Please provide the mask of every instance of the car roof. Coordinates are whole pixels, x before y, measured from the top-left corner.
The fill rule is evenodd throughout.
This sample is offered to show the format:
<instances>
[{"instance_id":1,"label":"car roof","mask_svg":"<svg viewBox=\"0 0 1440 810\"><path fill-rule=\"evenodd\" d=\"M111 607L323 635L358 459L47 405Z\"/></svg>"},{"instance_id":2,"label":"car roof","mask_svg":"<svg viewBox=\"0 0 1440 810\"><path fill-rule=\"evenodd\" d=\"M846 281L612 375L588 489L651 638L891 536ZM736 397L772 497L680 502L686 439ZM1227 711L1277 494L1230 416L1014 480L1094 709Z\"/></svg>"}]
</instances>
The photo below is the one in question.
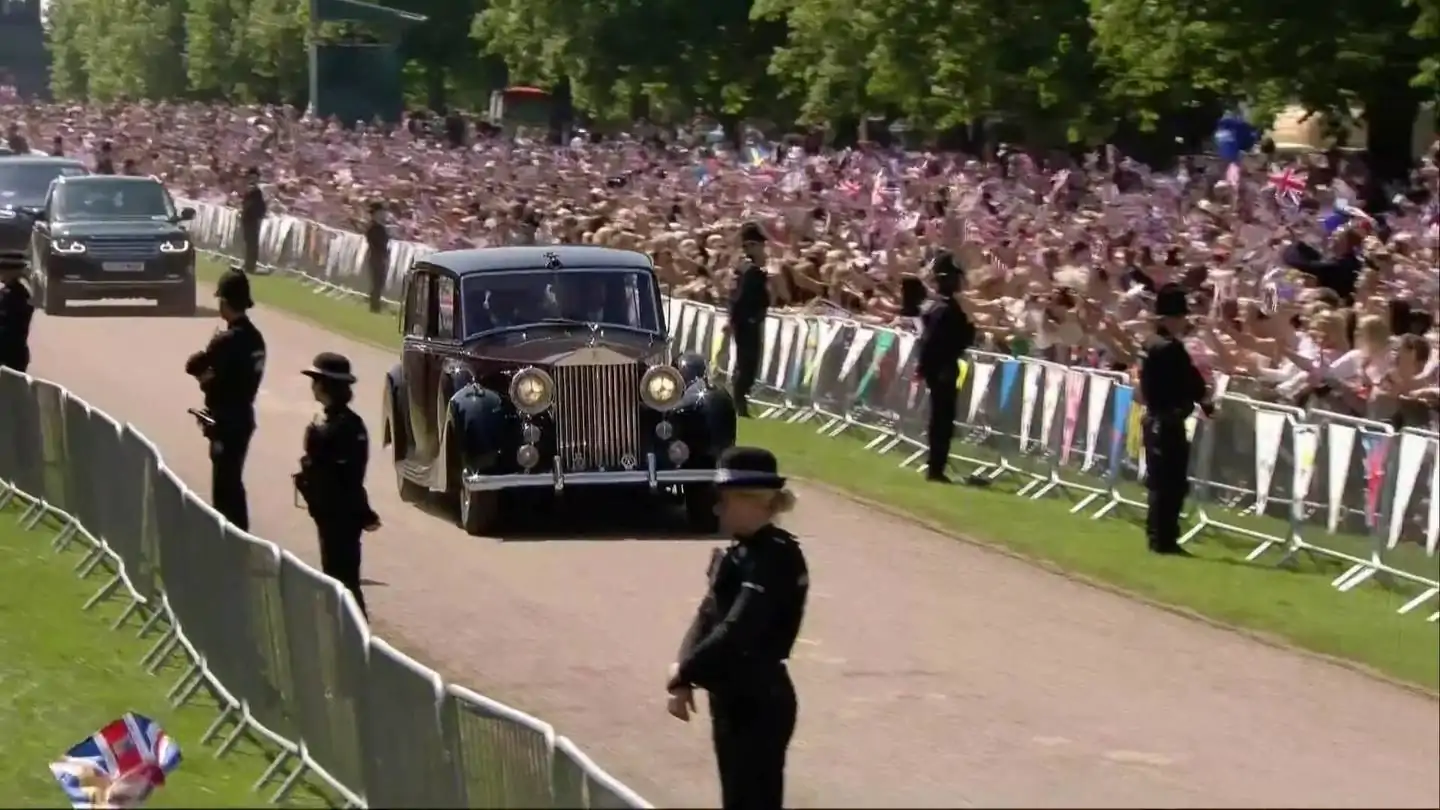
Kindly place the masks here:
<instances>
[{"instance_id":1,"label":"car roof","mask_svg":"<svg viewBox=\"0 0 1440 810\"><path fill-rule=\"evenodd\" d=\"M85 168L81 161L70 158L40 155L17 155L13 153L5 156L5 165L45 165L75 167Z\"/></svg>"},{"instance_id":2,"label":"car roof","mask_svg":"<svg viewBox=\"0 0 1440 810\"><path fill-rule=\"evenodd\" d=\"M542 246L517 246L441 251L425 257L424 262L452 272L460 276L498 271L513 270L546 269L553 256L558 259L561 268L570 267L592 269L631 269L651 271L654 265L646 254L633 251L582 245L546 245Z\"/></svg>"},{"instance_id":3,"label":"car roof","mask_svg":"<svg viewBox=\"0 0 1440 810\"><path fill-rule=\"evenodd\" d=\"M69 184L80 182L91 184L132 184L136 183L153 184L160 184L159 178L152 176L109 175L93 174L88 174L68 177L57 178L56 183Z\"/></svg>"}]
</instances>

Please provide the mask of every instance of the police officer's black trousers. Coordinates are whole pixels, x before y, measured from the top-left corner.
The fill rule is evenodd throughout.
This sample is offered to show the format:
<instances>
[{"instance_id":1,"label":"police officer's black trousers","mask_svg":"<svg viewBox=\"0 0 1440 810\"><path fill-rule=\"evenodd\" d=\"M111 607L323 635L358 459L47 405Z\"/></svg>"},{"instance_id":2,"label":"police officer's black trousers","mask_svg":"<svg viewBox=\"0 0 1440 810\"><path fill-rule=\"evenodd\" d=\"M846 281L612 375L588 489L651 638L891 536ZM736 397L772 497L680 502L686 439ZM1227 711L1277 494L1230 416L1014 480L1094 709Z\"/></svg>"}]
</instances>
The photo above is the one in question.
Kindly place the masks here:
<instances>
[{"instance_id":1,"label":"police officer's black trousers","mask_svg":"<svg viewBox=\"0 0 1440 810\"><path fill-rule=\"evenodd\" d=\"M242 222L243 264L243 271L247 274L255 273L258 265L261 222Z\"/></svg>"},{"instance_id":2,"label":"police officer's black trousers","mask_svg":"<svg viewBox=\"0 0 1440 810\"><path fill-rule=\"evenodd\" d=\"M1190 443L1187 439L1183 417L1146 417L1143 421L1146 460L1146 484L1148 489L1146 531L1149 549L1159 552L1170 552L1179 548L1181 514L1189 487L1188 478Z\"/></svg>"},{"instance_id":3,"label":"police officer's black trousers","mask_svg":"<svg viewBox=\"0 0 1440 810\"><path fill-rule=\"evenodd\" d=\"M788 746L795 728L797 713L796 695L787 670L781 664L775 673L737 687L711 691L712 734L720 777L723 810L779 810L783 807L785 762Z\"/></svg>"},{"instance_id":4,"label":"police officer's black trousers","mask_svg":"<svg viewBox=\"0 0 1440 810\"><path fill-rule=\"evenodd\" d=\"M353 518L317 518L316 523L319 539L322 572L343 584L352 594L359 608L368 617L361 586L362 537L363 527Z\"/></svg>"},{"instance_id":5,"label":"police officer's black trousers","mask_svg":"<svg viewBox=\"0 0 1440 810\"><path fill-rule=\"evenodd\" d=\"M210 455L212 466L212 505L233 524L244 531L249 531L247 496L243 481L243 472L249 444L254 430L253 426L230 427L217 425L210 433Z\"/></svg>"},{"instance_id":6,"label":"police officer's black trousers","mask_svg":"<svg viewBox=\"0 0 1440 810\"><path fill-rule=\"evenodd\" d=\"M733 332L735 357L734 372L734 395L737 411L742 415L747 415L748 410L747 399L758 374L763 342L760 330L747 328Z\"/></svg>"},{"instance_id":7,"label":"police officer's black trousers","mask_svg":"<svg viewBox=\"0 0 1440 810\"><path fill-rule=\"evenodd\" d=\"M382 308L382 299L387 278L388 266L387 258L383 253L378 256L372 254L367 260L370 286L369 291L369 307L371 312L379 313Z\"/></svg>"},{"instance_id":8,"label":"police officer's black trousers","mask_svg":"<svg viewBox=\"0 0 1440 810\"><path fill-rule=\"evenodd\" d=\"M932 477L942 476L947 469L950 450L954 434L958 395L958 373L939 373L926 378L929 400L929 419L927 429L928 456L927 465L927 474Z\"/></svg>"},{"instance_id":9,"label":"police officer's black trousers","mask_svg":"<svg viewBox=\"0 0 1440 810\"><path fill-rule=\"evenodd\" d=\"M26 373L30 362L30 354L28 346L22 346L17 350L0 353L0 366L22 374Z\"/></svg>"}]
</instances>

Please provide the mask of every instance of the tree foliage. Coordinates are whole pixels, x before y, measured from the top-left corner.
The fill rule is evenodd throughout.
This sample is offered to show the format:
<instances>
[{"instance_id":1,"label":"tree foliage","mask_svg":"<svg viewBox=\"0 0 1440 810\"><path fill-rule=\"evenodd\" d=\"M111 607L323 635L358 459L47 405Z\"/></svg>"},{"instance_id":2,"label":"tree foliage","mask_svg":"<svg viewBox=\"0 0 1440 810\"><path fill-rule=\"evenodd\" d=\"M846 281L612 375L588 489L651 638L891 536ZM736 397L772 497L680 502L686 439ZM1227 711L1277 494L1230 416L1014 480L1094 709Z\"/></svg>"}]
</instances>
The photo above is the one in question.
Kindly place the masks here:
<instances>
[{"instance_id":1,"label":"tree foliage","mask_svg":"<svg viewBox=\"0 0 1440 810\"><path fill-rule=\"evenodd\" d=\"M482 108L490 90L512 83L541 85L569 97L579 111L596 119L622 121L637 115L679 122L701 113L735 121L745 116L808 125L878 116L901 120L920 133L938 133L961 125L999 124L1037 144L1088 142L1179 120L1198 123L1212 106L1244 101L1263 116L1293 103L1341 119L1361 115L1375 145L1395 145L1421 103L1440 92L1440 0L1188 0L1184 3L1138 0L708 0L385 0L388 4L430 18L400 36L410 98L437 108L453 103ZM298 100L306 89L307 3L290 0L51 0L48 24L56 94L67 97L125 98L172 95L235 100Z\"/></svg>"}]
</instances>

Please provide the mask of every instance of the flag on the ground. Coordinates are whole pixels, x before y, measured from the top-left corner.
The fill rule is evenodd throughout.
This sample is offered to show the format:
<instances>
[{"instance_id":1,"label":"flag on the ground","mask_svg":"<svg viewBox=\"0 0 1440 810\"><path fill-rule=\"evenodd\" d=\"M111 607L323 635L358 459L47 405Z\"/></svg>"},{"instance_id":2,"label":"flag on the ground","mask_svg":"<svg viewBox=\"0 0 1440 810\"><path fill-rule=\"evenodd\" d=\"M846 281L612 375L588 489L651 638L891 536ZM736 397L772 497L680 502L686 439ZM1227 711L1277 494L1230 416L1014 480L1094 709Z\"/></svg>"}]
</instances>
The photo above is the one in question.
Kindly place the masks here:
<instances>
[{"instance_id":1,"label":"flag on the ground","mask_svg":"<svg viewBox=\"0 0 1440 810\"><path fill-rule=\"evenodd\" d=\"M153 720L134 713L127 713L69 749L61 759L51 764L51 771L75 808L138 808L181 762L179 746Z\"/></svg>"}]
</instances>

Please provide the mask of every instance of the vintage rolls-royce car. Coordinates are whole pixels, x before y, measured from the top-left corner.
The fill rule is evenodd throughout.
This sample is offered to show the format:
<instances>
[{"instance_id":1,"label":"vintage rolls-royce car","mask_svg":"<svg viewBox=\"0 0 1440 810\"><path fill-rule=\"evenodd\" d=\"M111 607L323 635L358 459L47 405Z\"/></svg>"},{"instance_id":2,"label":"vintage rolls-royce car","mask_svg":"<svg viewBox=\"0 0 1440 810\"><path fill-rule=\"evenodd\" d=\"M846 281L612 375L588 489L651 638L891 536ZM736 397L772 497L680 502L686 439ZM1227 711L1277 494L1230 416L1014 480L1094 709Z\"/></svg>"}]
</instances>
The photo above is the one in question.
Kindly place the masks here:
<instances>
[{"instance_id":1,"label":"vintage rolls-royce car","mask_svg":"<svg viewBox=\"0 0 1440 810\"><path fill-rule=\"evenodd\" d=\"M520 489L552 497L574 487L627 486L682 503L694 528L712 531L716 455L735 442L736 411L727 392L709 385L703 360L691 354L678 363L669 344L664 310L650 259L641 253L585 246L524 246L437 252L415 263L405 281L400 326L404 336L401 363L388 373L383 392L383 443L392 449L401 496L409 501L436 494L452 503L462 527L473 535L487 534L496 524L503 500Z\"/></svg>"}]
</instances>

